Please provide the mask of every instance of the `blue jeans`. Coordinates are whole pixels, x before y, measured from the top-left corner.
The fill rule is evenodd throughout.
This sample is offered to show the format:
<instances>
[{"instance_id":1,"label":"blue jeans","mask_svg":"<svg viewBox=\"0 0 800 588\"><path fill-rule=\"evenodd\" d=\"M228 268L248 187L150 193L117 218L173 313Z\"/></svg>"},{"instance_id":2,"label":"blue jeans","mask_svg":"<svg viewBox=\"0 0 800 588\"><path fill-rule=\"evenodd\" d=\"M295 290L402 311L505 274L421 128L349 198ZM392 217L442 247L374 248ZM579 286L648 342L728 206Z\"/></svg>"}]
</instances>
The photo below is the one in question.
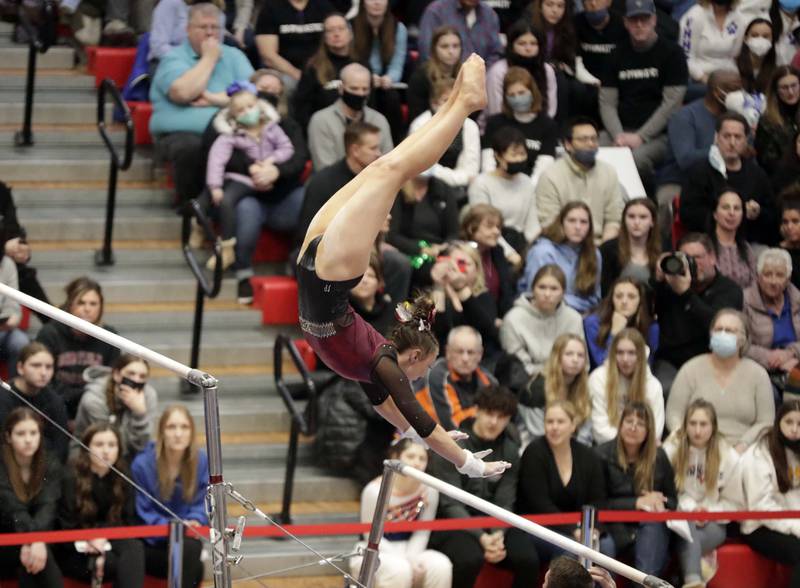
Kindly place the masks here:
<instances>
[{"instance_id":1,"label":"blue jeans","mask_svg":"<svg viewBox=\"0 0 800 588\"><path fill-rule=\"evenodd\" d=\"M15 329L4 331L0 331L0 356L6 360L9 379L16 377L16 368L18 359L20 352L30 341L26 333L20 329L14 328Z\"/></svg>"},{"instance_id":2,"label":"blue jeans","mask_svg":"<svg viewBox=\"0 0 800 588\"><path fill-rule=\"evenodd\" d=\"M669 550L670 532L664 523L642 523L638 526L635 545L635 567L649 575L659 576L666 564L669 556Z\"/></svg>"},{"instance_id":3,"label":"blue jeans","mask_svg":"<svg viewBox=\"0 0 800 588\"><path fill-rule=\"evenodd\" d=\"M237 240L235 248L236 260L233 266L236 272L236 280L242 280L253 276L252 260L262 227L283 232L291 232L296 228L304 198L304 187L299 187L290 192L287 196L276 202L264 201L252 196L241 199L236 208L236 236Z\"/></svg>"}]
</instances>

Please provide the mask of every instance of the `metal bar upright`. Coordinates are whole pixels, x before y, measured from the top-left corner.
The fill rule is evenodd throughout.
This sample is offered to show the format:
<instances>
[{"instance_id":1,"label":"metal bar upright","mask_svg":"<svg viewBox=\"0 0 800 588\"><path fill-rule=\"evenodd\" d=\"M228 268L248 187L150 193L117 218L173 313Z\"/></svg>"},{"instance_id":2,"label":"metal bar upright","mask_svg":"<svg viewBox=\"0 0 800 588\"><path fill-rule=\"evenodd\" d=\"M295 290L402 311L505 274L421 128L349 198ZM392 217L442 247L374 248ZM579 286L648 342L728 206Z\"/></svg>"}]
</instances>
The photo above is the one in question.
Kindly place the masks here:
<instances>
[{"instance_id":1,"label":"metal bar upright","mask_svg":"<svg viewBox=\"0 0 800 588\"><path fill-rule=\"evenodd\" d=\"M286 525L292 524L291 513L291 506L293 490L294 477L296 466L298 447L298 440L300 433L299 425L295 419L292 419L290 429L290 437L287 452L287 457L284 481L282 504L282 509L280 515L280 523Z\"/></svg>"},{"instance_id":2,"label":"metal bar upright","mask_svg":"<svg viewBox=\"0 0 800 588\"><path fill-rule=\"evenodd\" d=\"M358 579L359 583L368 588L372 588L374 575L379 565L379 545L382 537L387 506L391 491L395 471L389 467L385 465L369 535Z\"/></svg>"},{"instance_id":3,"label":"metal bar upright","mask_svg":"<svg viewBox=\"0 0 800 588\"><path fill-rule=\"evenodd\" d=\"M168 563L167 584L167 588L182 588L182 580L184 532L183 524L178 520L171 520L169 524Z\"/></svg>"},{"instance_id":4,"label":"metal bar upright","mask_svg":"<svg viewBox=\"0 0 800 588\"><path fill-rule=\"evenodd\" d=\"M222 447L220 429L217 382L215 378L206 375L200 383L204 394L205 424L207 450L209 465L209 484L206 503L210 524L209 530L212 553L212 559L213 579L215 588L231 588L231 573L228 556L228 542L226 538L226 524L227 510L226 506L227 488L224 482L222 468Z\"/></svg>"}]
</instances>

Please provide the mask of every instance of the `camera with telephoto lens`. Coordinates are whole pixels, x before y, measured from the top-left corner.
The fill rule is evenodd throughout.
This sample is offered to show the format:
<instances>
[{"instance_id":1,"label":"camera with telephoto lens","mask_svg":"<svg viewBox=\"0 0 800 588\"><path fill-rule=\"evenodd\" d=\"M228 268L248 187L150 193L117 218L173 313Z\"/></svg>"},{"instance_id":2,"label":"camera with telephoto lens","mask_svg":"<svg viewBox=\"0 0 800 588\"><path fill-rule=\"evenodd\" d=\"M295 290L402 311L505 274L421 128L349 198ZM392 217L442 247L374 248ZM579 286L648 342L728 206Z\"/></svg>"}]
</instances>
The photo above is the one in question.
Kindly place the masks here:
<instances>
[{"instance_id":1,"label":"camera with telephoto lens","mask_svg":"<svg viewBox=\"0 0 800 588\"><path fill-rule=\"evenodd\" d=\"M688 267L689 273L693 280L696 275L696 263L693 257L688 256L682 252L674 252L664 257L660 263L660 268L665 275L683 275L686 267Z\"/></svg>"}]
</instances>

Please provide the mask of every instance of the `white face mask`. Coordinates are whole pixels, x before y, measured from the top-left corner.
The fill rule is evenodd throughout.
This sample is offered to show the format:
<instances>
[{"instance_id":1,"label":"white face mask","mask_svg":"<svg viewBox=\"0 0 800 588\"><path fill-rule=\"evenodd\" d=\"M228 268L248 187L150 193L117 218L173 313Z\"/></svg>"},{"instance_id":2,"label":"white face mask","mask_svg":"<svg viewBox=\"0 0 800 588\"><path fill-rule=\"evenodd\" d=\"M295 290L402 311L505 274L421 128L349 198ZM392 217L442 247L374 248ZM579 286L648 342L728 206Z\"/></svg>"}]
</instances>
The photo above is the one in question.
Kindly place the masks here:
<instances>
[{"instance_id":1,"label":"white face mask","mask_svg":"<svg viewBox=\"0 0 800 588\"><path fill-rule=\"evenodd\" d=\"M748 48L752 53L758 57L762 57L765 56L772 46L772 42L766 38L760 37L751 37L745 41Z\"/></svg>"}]
</instances>

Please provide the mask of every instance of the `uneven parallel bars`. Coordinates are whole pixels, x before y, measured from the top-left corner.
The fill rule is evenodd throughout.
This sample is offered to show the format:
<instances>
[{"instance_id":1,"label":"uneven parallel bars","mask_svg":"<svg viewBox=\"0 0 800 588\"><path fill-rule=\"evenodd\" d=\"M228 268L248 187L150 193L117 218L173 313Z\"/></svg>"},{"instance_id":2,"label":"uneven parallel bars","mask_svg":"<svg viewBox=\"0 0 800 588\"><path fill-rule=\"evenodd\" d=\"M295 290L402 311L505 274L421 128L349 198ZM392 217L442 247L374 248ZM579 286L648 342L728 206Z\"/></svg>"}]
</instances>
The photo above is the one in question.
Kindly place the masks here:
<instances>
[{"instance_id":1,"label":"uneven parallel bars","mask_svg":"<svg viewBox=\"0 0 800 588\"><path fill-rule=\"evenodd\" d=\"M535 523L441 480L418 470L398 460L384 460L384 468L415 479L450 497L544 540L581 557L586 558L609 570L648 588L673 588L670 584L659 578L644 573L630 566Z\"/></svg>"},{"instance_id":2,"label":"uneven parallel bars","mask_svg":"<svg viewBox=\"0 0 800 588\"><path fill-rule=\"evenodd\" d=\"M120 349L123 351L142 358L171 371L195 385L204 386L207 379L211 376L174 360L139 344L113 333L56 307L25 294L3 283L0 283L0 295L6 296L35 311Z\"/></svg>"},{"instance_id":3,"label":"uneven parallel bars","mask_svg":"<svg viewBox=\"0 0 800 588\"><path fill-rule=\"evenodd\" d=\"M185 365L148 348L111 332L0 282L0 295L9 297L22 305L128 353L170 370L194 385L201 387L203 391L206 440L209 468L209 484L206 499L206 509L209 517L212 566L215 588L231 588L231 572L229 567L226 522L227 510L226 503L227 489L223 478L221 437L219 415L217 381L213 376Z\"/></svg>"}]
</instances>

